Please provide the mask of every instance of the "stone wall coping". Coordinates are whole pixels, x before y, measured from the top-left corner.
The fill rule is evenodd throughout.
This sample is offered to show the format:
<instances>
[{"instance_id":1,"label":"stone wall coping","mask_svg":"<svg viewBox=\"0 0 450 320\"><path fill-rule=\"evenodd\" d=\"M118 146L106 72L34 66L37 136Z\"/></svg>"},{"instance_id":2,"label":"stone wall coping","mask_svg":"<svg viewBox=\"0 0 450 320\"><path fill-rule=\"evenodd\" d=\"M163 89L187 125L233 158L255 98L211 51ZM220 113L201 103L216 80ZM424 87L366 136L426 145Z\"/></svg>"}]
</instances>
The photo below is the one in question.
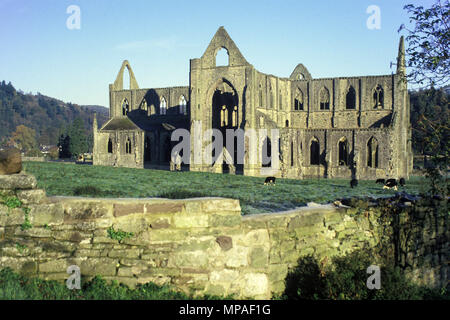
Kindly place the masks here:
<instances>
[{"instance_id":1,"label":"stone wall coping","mask_svg":"<svg viewBox=\"0 0 450 320\"><path fill-rule=\"evenodd\" d=\"M264 220L280 218L293 217L300 215L305 216L307 215L319 213L336 212L345 210L345 208L341 208L337 207L330 203L330 204L318 205L299 207L289 210L277 212L273 212L257 214L252 214L246 215L242 217L243 221L250 220Z\"/></svg>"}]
</instances>

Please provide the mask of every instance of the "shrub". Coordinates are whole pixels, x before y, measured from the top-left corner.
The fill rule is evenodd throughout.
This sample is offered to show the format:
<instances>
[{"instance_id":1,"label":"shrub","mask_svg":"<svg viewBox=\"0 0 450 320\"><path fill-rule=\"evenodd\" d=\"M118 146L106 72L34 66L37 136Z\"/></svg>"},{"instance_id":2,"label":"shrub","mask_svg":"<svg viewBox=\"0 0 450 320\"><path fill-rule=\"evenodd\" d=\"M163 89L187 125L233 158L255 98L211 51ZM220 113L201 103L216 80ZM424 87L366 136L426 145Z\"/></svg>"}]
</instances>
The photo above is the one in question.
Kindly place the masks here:
<instances>
[{"instance_id":1,"label":"shrub","mask_svg":"<svg viewBox=\"0 0 450 320\"><path fill-rule=\"evenodd\" d=\"M366 287L366 283L367 279L370 275L365 272L370 265L376 264L373 260L373 253L366 251L356 251L346 256L333 258L332 263L326 266L322 266L317 259L312 256L307 256L299 259L298 265L286 278L286 287L283 298L287 299L305 300L320 300L324 299L341 300L406 300L429 299L450 299L449 295L445 290L431 289L413 284L405 275L400 268L389 265L380 265L381 277L381 289L377 290L371 290Z\"/></svg>"}]
</instances>

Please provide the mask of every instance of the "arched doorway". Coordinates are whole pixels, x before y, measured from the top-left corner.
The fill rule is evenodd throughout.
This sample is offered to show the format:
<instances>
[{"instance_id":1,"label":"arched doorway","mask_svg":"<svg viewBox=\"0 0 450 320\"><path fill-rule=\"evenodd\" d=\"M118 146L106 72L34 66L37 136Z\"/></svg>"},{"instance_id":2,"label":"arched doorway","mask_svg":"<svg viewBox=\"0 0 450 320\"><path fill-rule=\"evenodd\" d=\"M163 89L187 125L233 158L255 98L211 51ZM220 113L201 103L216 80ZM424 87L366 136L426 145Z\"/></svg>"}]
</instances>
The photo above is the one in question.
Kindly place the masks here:
<instances>
[{"instance_id":1,"label":"arched doorway","mask_svg":"<svg viewBox=\"0 0 450 320\"><path fill-rule=\"evenodd\" d=\"M239 115L239 100L237 92L231 83L224 79L215 86L212 97L212 128L217 129L221 132L223 139L223 147L227 147L227 129L230 129L234 131L239 128L239 125L242 119ZM227 151L233 159L233 164L237 172L241 172L243 168L243 160L244 152L238 153L238 145L243 147L244 145L243 137L238 137L232 136L233 141L229 141L228 144L233 144L232 150L227 149ZM223 172L231 172L228 164L224 163L223 168Z\"/></svg>"}]
</instances>

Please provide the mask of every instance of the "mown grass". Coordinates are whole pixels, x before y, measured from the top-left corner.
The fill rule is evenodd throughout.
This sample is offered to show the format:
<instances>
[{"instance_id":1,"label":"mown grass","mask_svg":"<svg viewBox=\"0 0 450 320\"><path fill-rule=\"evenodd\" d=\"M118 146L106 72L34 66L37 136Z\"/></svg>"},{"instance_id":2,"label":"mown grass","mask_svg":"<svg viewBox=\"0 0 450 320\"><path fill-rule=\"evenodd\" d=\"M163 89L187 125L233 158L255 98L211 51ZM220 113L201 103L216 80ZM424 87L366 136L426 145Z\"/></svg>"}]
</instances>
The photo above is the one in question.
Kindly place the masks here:
<instances>
[{"instance_id":1,"label":"mown grass","mask_svg":"<svg viewBox=\"0 0 450 320\"><path fill-rule=\"evenodd\" d=\"M349 197L363 197L368 196L381 197L395 194L395 190L383 190L382 185L378 185L373 181L360 181L357 188L350 188L349 180L343 179L307 179L303 180L283 179L277 179L276 186L263 186L264 178L236 175L195 172L174 172L158 170L121 168L57 163L51 162L24 162L25 171L35 176L38 181L38 187L45 189L48 195L104 197L133 197L137 198L154 197L170 198L174 199L212 196L239 199L243 214L249 214L273 212L286 210L305 205L307 202L326 203L338 199ZM423 177L412 177L407 183L405 188L399 188L415 195L425 191L428 187L426 181Z\"/></svg>"},{"instance_id":2,"label":"mown grass","mask_svg":"<svg viewBox=\"0 0 450 320\"><path fill-rule=\"evenodd\" d=\"M125 285L114 282L108 282L98 276L87 282L83 283L80 290L72 290L68 289L65 283L20 275L9 268L0 270L0 300L190 300L194 299L203 300L215 300L232 299L232 296L227 297L209 296L211 295L197 296L189 295L175 290L171 287L167 285L160 286L150 282L145 284L138 285L134 290Z\"/></svg>"}]
</instances>

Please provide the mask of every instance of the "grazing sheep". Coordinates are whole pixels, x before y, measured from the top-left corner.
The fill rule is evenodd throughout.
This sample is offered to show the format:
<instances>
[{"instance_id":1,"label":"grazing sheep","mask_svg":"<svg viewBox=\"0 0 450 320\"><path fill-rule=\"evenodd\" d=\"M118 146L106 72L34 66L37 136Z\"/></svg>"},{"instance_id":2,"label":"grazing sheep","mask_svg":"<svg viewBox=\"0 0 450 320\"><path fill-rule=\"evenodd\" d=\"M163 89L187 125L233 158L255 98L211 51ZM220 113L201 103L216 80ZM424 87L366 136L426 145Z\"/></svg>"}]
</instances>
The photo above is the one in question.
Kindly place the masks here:
<instances>
[{"instance_id":1,"label":"grazing sheep","mask_svg":"<svg viewBox=\"0 0 450 320\"><path fill-rule=\"evenodd\" d=\"M406 183L405 178L400 178L399 181L400 186L404 187Z\"/></svg>"},{"instance_id":2,"label":"grazing sheep","mask_svg":"<svg viewBox=\"0 0 450 320\"><path fill-rule=\"evenodd\" d=\"M358 180L356 179L352 179L350 182L351 189L352 188L357 187L358 183Z\"/></svg>"},{"instance_id":3,"label":"grazing sheep","mask_svg":"<svg viewBox=\"0 0 450 320\"><path fill-rule=\"evenodd\" d=\"M377 179L376 182L378 184L383 184L384 185L386 181L384 180L386 179Z\"/></svg>"},{"instance_id":4,"label":"grazing sheep","mask_svg":"<svg viewBox=\"0 0 450 320\"><path fill-rule=\"evenodd\" d=\"M396 180L397 179L388 179L383 187L383 189L391 189L393 188L394 190L398 190L398 184Z\"/></svg>"},{"instance_id":5,"label":"grazing sheep","mask_svg":"<svg viewBox=\"0 0 450 320\"><path fill-rule=\"evenodd\" d=\"M267 177L265 180L264 185L275 185L275 182L276 178L274 177Z\"/></svg>"}]
</instances>

